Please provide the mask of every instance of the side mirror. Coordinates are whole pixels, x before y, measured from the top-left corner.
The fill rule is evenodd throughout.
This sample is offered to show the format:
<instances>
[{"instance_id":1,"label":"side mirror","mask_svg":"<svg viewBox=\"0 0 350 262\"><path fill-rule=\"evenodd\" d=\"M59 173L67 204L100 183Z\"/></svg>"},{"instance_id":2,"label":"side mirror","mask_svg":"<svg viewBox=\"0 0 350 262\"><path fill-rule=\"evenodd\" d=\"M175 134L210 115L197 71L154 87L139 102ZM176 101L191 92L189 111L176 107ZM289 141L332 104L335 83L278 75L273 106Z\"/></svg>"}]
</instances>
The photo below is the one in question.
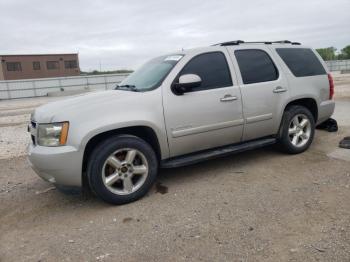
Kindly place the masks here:
<instances>
[{"instance_id":1,"label":"side mirror","mask_svg":"<svg viewBox=\"0 0 350 262\"><path fill-rule=\"evenodd\" d=\"M187 92L191 91L192 88L195 88L200 86L202 82L201 78L198 75L194 74L184 74L186 75L181 75L179 78L178 83L174 83L172 86L172 91L177 95L181 95Z\"/></svg>"}]
</instances>

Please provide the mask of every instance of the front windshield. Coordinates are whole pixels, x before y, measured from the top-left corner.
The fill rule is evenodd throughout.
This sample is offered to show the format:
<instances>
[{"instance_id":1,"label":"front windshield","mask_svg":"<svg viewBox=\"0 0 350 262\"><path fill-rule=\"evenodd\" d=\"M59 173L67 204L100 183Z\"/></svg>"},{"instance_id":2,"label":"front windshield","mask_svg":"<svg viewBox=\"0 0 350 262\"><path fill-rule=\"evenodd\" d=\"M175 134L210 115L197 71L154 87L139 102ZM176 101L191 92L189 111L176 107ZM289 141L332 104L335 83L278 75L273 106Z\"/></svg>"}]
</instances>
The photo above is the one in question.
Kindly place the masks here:
<instances>
[{"instance_id":1,"label":"front windshield","mask_svg":"<svg viewBox=\"0 0 350 262\"><path fill-rule=\"evenodd\" d=\"M147 91L151 90L159 86L171 70L176 64L184 55L171 55L167 56L163 56L152 59L137 70L131 74L120 83L115 89L123 90L140 91L140 92Z\"/></svg>"}]
</instances>

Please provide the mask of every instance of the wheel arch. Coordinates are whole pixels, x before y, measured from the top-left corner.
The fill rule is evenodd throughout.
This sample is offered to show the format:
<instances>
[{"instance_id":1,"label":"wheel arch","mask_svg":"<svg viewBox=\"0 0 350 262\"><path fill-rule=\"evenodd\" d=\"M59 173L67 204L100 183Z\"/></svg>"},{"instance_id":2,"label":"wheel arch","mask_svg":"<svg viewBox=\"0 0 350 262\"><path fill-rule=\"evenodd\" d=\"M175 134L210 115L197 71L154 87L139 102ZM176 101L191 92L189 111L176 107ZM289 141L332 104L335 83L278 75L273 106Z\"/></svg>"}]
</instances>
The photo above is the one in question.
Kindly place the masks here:
<instances>
[{"instance_id":1,"label":"wheel arch","mask_svg":"<svg viewBox=\"0 0 350 262\"><path fill-rule=\"evenodd\" d=\"M132 135L140 138L146 141L152 147L156 154L158 161L160 161L161 157L161 150L158 138L155 131L151 128L147 126L129 126L131 127L126 127L105 131L94 136L90 138L86 145L84 149L83 160L82 164L83 182L85 185L86 179L85 175L87 168L87 164L89 157L96 145L108 138L113 136L120 135Z\"/></svg>"},{"instance_id":2,"label":"wheel arch","mask_svg":"<svg viewBox=\"0 0 350 262\"><path fill-rule=\"evenodd\" d=\"M317 102L314 98L308 97L306 98L299 98L288 102L284 108L283 112L288 109L288 107L292 106L293 105L298 105L306 107L311 113L313 115L315 122L316 123L318 119L318 109Z\"/></svg>"}]
</instances>

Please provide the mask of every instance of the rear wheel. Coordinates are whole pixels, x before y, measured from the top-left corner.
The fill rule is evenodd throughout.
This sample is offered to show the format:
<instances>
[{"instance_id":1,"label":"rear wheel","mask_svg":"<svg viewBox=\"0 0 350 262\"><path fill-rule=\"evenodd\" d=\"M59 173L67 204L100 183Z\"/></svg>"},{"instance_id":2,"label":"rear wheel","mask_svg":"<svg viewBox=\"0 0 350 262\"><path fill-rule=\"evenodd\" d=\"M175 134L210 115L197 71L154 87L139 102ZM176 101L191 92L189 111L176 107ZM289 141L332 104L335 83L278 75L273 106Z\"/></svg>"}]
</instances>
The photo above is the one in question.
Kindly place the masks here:
<instances>
[{"instance_id":1,"label":"rear wheel","mask_svg":"<svg viewBox=\"0 0 350 262\"><path fill-rule=\"evenodd\" d=\"M87 173L90 186L93 192L99 197L105 201L112 204L125 204L137 200L146 194L151 187L157 175L158 163L156 156L150 145L140 138L126 135L109 138L97 146L90 156L89 160Z\"/></svg>"},{"instance_id":2,"label":"rear wheel","mask_svg":"<svg viewBox=\"0 0 350 262\"><path fill-rule=\"evenodd\" d=\"M302 106L295 105L287 108L284 113L280 133L279 141L281 146L284 151L291 154L295 154L303 152L308 149L313 140L315 129L315 121L313 116L310 111L306 108Z\"/></svg>"}]
</instances>

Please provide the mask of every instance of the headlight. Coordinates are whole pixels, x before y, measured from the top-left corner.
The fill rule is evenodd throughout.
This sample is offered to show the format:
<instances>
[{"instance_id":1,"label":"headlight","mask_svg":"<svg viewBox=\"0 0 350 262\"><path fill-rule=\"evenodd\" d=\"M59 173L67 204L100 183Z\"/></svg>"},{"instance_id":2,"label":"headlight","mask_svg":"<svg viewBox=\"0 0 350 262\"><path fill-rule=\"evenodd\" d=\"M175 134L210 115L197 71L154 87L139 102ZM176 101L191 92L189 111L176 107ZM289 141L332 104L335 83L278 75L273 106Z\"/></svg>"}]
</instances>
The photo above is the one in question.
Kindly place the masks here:
<instances>
[{"instance_id":1,"label":"headlight","mask_svg":"<svg viewBox=\"0 0 350 262\"><path fill-rule=\"evenodd\" d=\"M47 146L52 147L57 146L61 146L66 144L68 132L69 124L69 122L59 122L61 123L40 124L38 126L38 135L37 142L38 140L38 145L43 146Z\"/></svg>"}]
</instances>

